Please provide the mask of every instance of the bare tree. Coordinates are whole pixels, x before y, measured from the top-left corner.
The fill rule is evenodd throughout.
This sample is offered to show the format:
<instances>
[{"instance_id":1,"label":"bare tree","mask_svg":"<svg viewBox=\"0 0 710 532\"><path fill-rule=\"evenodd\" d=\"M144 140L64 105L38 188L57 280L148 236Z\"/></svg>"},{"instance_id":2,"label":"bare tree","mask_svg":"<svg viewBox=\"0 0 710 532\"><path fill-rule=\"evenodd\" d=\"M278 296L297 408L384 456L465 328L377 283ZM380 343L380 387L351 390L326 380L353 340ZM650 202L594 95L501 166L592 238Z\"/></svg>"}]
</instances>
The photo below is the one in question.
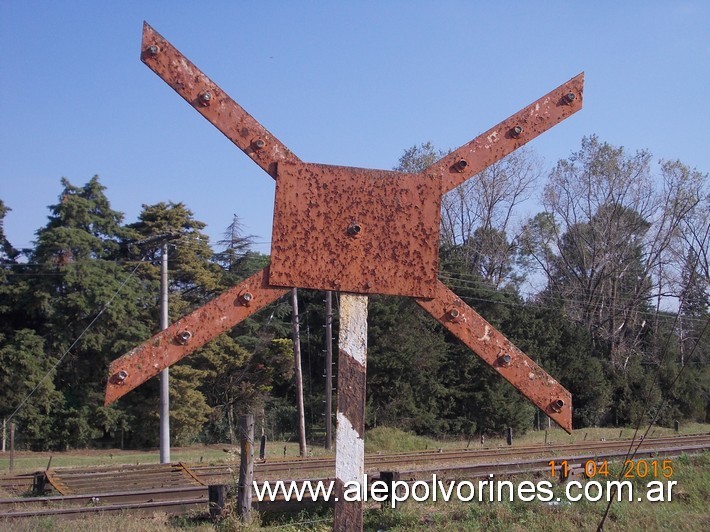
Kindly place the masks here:
<instances>
[{"instance_id":1,"label":"bare tree","mask_svg":"<svg viewBox=\"0 0 710 532\"><path fill-rule=\"evenodd\" d=\"M519 229L516 225L515 211L519 205L530 198L535 185L542 174L541 163L531 150L522 148L495 163L470 180L448 193L442 201L442 246L459 247L462 252L464 260L472 270L497 289L507 282L515 281L514 266L518 244Z\"/></svg>"},{"instance_id":2,"label":"bare tree","mask_svg":"<svg viewBox=\"0 0 710 532\"><path fill-rule=\"evenodd\" d=\"M641 334L655 302L657 308L665 297L678 296L678 286L673 284L671 271L680 271L676 248L682 237L682 224L699 207L703 182L707 183L707 176L689 170L679 163L661 163L660 174L652 173L650 153L642 150L631 154L591 136L583 139L581 149L566 160L560 161L549 176L542 199L546 211L528 222L523 240L527 252L546 273L549 293L563 300L568 314L588 328L594 337L608 343L612 362L617 366L624 366L629 356L637 351Z\"/></svg>"},{"instance_id":3,"label":"bare tree","mask_svg":"<svg viewBox=\"0 0 710 532\"><path fill-rule=\"evenodd\" d=\"M444 196L441 209L441 246L445 249L455 249L471 271L475 272L496 288L510 280L517 247L517 229L513 229L516 221L515 210L523 202L530 198L535 183L542 174L540 162L528 148L522 148L487 168L474 178L465 182ZM434 148L430 142L406 149L395 170L419 173L448 153Z\"/></svg>"}]
</instances>

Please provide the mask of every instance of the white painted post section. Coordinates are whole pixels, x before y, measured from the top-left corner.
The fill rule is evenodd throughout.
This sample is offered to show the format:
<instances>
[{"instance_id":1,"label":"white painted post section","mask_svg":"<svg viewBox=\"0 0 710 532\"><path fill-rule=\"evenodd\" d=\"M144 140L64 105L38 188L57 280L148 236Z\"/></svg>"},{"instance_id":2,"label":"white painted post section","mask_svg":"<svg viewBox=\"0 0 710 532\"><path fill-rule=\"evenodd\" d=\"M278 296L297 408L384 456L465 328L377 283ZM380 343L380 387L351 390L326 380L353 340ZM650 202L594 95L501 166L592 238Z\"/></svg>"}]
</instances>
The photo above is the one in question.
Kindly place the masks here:
<instances>
[{"instance_id":1,"label":"white painted post section","mask_svg":"<svg viewBox=\"0 0 710 532\"><path fill-rule=\"evenodd\" d=\"M336 494L338 498L335 504L333 531L358 531L363 529L363 501L345 502L343 496L349 483L354 481L362 483L364 474L364 432L366 381L367 327L368 296L342 293L340 299L340 315L339 336L337 421L336 444ZM352 495L352 488L348 488L348 493Z\"/></svg>"}]
</instances>

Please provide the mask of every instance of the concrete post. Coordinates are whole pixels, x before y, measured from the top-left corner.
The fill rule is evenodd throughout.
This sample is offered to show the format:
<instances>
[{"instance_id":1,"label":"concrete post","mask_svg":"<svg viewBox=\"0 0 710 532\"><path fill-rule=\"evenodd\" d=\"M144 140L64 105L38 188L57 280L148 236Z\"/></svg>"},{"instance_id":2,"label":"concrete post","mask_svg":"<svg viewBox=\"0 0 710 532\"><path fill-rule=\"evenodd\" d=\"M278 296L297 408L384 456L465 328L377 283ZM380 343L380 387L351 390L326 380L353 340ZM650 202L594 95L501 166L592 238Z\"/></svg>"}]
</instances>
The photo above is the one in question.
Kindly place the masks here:
<instances>
[{"instance_id":1,"label":"concrete post","mask_svg":"<svg viewBox=\"0 0 710 532\"><path fill-rule=\"evenodd\" d=\"M340 298L340 316L339 341L336 452L336 492L338 499L335 504L333 531L358 531L363 529L363 504L361 495L359 501L346 502L343 497L348 483L356 481L362 484L364 472L364 430L366 383L367 323L368 296L343 293Z\"/></svg>"},{"instance_id":2,"label":"concrete post","mask_svg":"<svg viewBox=\"0 0 710 532\"><path fill-rule=\"evenodd\" d=\"M171 459L169 420L169 369L165 368L160 373L160 463L170 463ZM169 326L168 305L168 243L164 242L162 247L161 268L161 311L160 322L161 330L165 330Z\"/></svg>"}]
</instances>

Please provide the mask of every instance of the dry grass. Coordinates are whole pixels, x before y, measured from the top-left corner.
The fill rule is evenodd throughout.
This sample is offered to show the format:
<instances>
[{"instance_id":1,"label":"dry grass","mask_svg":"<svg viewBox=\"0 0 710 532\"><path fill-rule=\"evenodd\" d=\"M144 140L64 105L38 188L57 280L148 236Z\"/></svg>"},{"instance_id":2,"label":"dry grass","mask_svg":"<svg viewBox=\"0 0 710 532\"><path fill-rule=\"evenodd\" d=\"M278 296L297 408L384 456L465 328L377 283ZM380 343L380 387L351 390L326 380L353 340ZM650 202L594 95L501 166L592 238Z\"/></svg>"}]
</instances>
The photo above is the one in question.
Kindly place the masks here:
<instances>
[{"instance_id":1,"label":"dry grass","mask_svg":"<svg viewBox=\"0 0 710 532\"><path fill-rule=\"evenodd\" d=\"M438 530L455 532L485 530L539 531L594 530L603 510L603 504L578 502L568 506L554 507L540 503L424 503L408 502L396 511L383 510L371 505L365 515L366 530ZM669 529L710 531L710 452L703 455L674 460L674 480L678 481L675 500L670 503L614 503L606 529L622 531ZM179 530L215 531L205 516L171 518L162 513L156 513L151 517L117 516L94 516L75 521L47 518L0 523L0 529L13 531L120 532L159 532ZM107 451L89 450L64 453L52 453L52 467L147 463L158 463L159 451ZM468 439L437 441L390 430L372 431L368 444L368 452L423 449L427 447L454 448L467 447ZM332 524L332 513L318 514L303 513L294 517L260 525L258 515L250 526L244 526L231 514L216 530L329 530ZM172 460L193 463L233 463L235 455L230 447L226 446L200 446L172 450ZM548 443L566 443L630 438L633 431L629 429L583 429L568 435L557 428L548 431ZM16 470L35 471L46 467L50 453L16 453ZM267 445L267 456L282 457L286 446L286 456L298 456L298 444L273 442ZM545 442L545 431L536 431L514 439L514 445L539 444ZM691 424L681 427L682 434L709 433L710 425ZM649 436L659 437L676 434L673 429L653 428ZM485 441L485 448L505 445L504 438L492 438ZM0 461L0 468L7 468L7 453ZM470 447L481 447L479 439L470 441ZM313 455L326 454L321 449L313 449Z\"/></svg>"},{"instance_id":2,"label":"dry grass","mask_svg":"<svg viewBox=\"0 0 710 532\"><path fill-rule=\"evenodd\" d=\"M159 450L129 451L113 449L102 450L88 449L63 452L34 452L24 451L15 453L15 473L32 472L45 469L50 462L53 468L121 465L128 464L153 464L159 462ZM366 434L366 452L411 451L438 448L481 448L480 437L438 440L417 436L394 429L379 427ZM556 427L546 431L533 431L521 436L514 435L514 445L544 444L547 431L547 442L559 444L586 441L612 440L632 437L633 429L603 428L576 429L571 436ZM182 461L190 464L212 464L229 463L235 460L237 448L228 444L201 445L171 449L172 462ZM296 442L267 442L266 457L297 457L300 451ZM681 425L681 434L710 433L710 425L694 423ZM648 437L672 436L676 434L672 428L654 427ZM505 445L505 437L486 438L483 448L492 448ZM9 453L0 454L0 472L6 473L9 469ZM309 456L325 456L331 453L318 446L309 446Z\"/></svg>"},{"instance_id":3,"label":"dry grass","mask_svg":"<svg viewBox=\"0 0 710 532\"><path fill-rule=\"evenodd\" d=\"M434 503L407 502L396 510L382 509L370 504L365 514L365 530L462 532L469 531L516 531L525 532L594 530L603 514L605 504L579 502L564 506L554 506L533 502L476 503L440 502ZM707 503L710 498L710 453L674 459L674 479L678 482L673 501L660 503L638 502L614 503L604 530L624 532L667 529L698 531L710 530L710 507ZM327 531L332 525L332 513L328 511L320 513L302 513L294 517L260 524L258 514L250 526L241 525L234 515L230 515L219 525L214 527L204 518L189 517L171 518L159 512L150 517L117 516L93 516L77 521L67 521L51 518L33 519L0 524L3 530L17 531L102 532L160 532L180 530L213 531L247 530L298 531L302 530Z\"/></svg>"}]
</instances>

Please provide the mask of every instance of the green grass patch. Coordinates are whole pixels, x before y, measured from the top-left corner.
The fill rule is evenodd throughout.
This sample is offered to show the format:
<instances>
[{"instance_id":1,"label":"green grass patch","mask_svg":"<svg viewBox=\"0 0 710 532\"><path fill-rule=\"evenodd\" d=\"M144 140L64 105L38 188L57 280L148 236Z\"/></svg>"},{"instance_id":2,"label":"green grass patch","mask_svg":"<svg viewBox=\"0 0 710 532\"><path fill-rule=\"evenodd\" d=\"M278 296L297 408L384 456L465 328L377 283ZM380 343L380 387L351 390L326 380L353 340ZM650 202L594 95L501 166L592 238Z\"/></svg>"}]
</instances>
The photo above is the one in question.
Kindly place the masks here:
<instances>
[{"instance_id":1,"label":"green grass patch","mask_svg":"<svg viewBox=\"0 0 710 532\"><path fill-rule=\"evenodd\" d=\"M395 428L383 427L378 427L367 432L365 436L365 453L386 452L415 451L430 449L435 449L441 447L441 444L434 440L429 438L412 434Z\"/></svg>"}]
</instances>

